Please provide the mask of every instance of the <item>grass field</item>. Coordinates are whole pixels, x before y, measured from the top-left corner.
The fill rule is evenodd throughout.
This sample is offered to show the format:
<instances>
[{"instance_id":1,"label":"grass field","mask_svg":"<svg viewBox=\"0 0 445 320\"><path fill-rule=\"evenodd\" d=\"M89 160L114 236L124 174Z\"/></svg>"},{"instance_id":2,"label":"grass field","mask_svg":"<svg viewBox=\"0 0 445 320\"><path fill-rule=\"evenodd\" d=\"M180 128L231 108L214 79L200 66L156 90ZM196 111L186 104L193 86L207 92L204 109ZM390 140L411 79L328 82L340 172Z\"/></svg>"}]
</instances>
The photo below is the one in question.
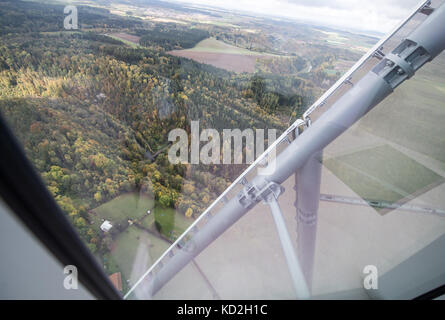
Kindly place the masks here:
<instances>
[{"instance_id":1,"label":"grass field","mask_svg":"<svg viewBox=\"0 0 445 320\"><path fill-rule=\"evenodd\" d=\"M152 230L154 227L154 223L155 219L153 214L152 214L145 216L140 222L142 226L143 227Z\"/></svg>"},{"instance_id":2,"label":"grass field","mask_svg":"<svg viewBox=\"0 0 445 320\"><path fill-rule=\"evenodd\" d=\"M248 49L237 47L216 39L214 38L208 38L201 41L194 47L190 49L181 50L181 51L202 52L217 53L234 54L254 56L262 56L266 54L262 53L248 50Z\"/></svg>"},{"instance_id":3,"label":"grass field","mask_svg":"<svg viewBox=\"0 0 445 320\"><path fill-rule=\"evenodd\" d=\"M144 228L150 229L154 229L154 222L157 221L161 227L161 233L170 238L176 238L194 221L186 217L172 208L164 208L149 197L135 193L128 193L119 196L93 210L97 213L93 218L94 224L98 229L103 220L110 220L112 224L118 224L129 219L134 220L139 220ZM147 210L151 210L151 215L146 215Z\"/></svg>"},{"instance_id":4,"label":"grass field","mask_svg":"<svg viewBox=\"0 0 445 320\"><path fill-rule=\"evenodd\" d=\"M271 56L275 56L270 54L252 51L225 43L214 38L209 38L201 41L193 48L182 50L175 50L168 52L170 54L187 58L203 63L212 65L216 67L235 72L246 72L251 73L255 72L255 69L257 58Z\"/></svg>"},{"instance_id":5,"label":"grass field","mask_svg":"<svg viewBox=\"0 0 445 320\"><path fill-rule=\"evenodd\" d=\"M445 54L441 54L437 59L426 65L416 73L416 76L408 80L398 88L384 101L368 114L360 122L360 127L373 134L401 145L439 162L441 169L445 171L445 128L443 124L445 120Z\"/></svg>"},{"instance_id":6,"label":"grass field","mask_svg":"<svg viewBox=\"0 0 445 320\"><path fill-rule=\"evenodd\" d=\"M93 210L97 214L92 216L95 225L98 229L104 218L111 221L114 226L129 219L139 221L143 227L154 231L155 225L154 224L156 220L161 227L161 233L172 240L179 236L194 221L170 208L164 208L147 196L136 193L128 193L119 196ZM134 225L131 225L123 231L114 236L111 252L104 255L103 260L106 271L110 274L121 270L123 277L124 287L127 286L127 280L146 270L150 265L144 266L146 262L143 257L148 257L148 264L153 263L168 247L170 243L156 235ZM147 210L151 210L151 214L147 215Z\"/></svg>"},{"instance_id":7,"label":"grass field","mask_svg":"<svg viewBox=\"0 0 445 320\"><path fill-rule=\"evenodd\" d=\"M407 197L423 193L444 180L441 176L388 145L380 146L325 160L324 165L329 169L356 193L364 199L386 201L392 203L399 203L404 201Z\"/></svg>"},{"instance_id":8,"label":"grass field","mask_svg":"<svg viewBox=\"0 0 445 320\"><path fill-rule=\"evenodd\" d=\"M134 48L140 47L139 42L140 37L135 36L123 33L116 33L112 34L107 34L105 35L116 40L122 41L124 43Z\"/></svg>"},{"instance_id":9,"label":"grass field","mask_svg":"<svg viewBox=\"0 0 445 320\"><path fill-rule=\"evenodd\" d=\"M123 279L129 279L133 270L134 264L137 263L136 258L138 249L141 245L146 250L148 250L148 254L151 263L161 256L164 251L169 247L169 243L145 231L134 226L129 226L125 231L118 235L113 244L113 249L110 255L113 261L118 267L123 274ZM149 268L149 265L145 267Z\"/></svg>"},{"instance_id":10,"label":"grass field","mask_svg":"<svg viewBox=\"0 0 445 320\"><path fill-rule=\"evenodd\" d=\"M160 224L161 228L161 233L172 240L173 240L180 236L187 228L191 224L193 220L185 217L184 215L177 213L174 209L170 208L163 208L160 206L154 206L153 213L143 218L140 222L143 227L151 230L155 230L154 222L156 221Z\"/></svg>"},{"instance_id":11,"label":"grass field","mask_svg":"<svg viewBox=\"0 0 445 320\"><path fill-rule=\"evenodd\" d=\"M183 215L177 212L171 208L163 208L159 205L154 207L154 215L155 219L161 226L161 233L173 240L180 236L188 227L194 220L187 218Z\"/></svg>"},{"instance_id":12,"label":"grass field","mask_svg":"<svg viewBox=\"0 0 445 320\"><path fill-rule=\"evenodd\" d=\"M140 219L146 214L147 210L151 210L155 205L155 201L149 197L135 193L128 193L119 196L93 210L96 214L93 219L94 223L99 226L102 222L102 219L109 220L114 224L129 220L130 219Z\"/></svg>"}]
</instances>

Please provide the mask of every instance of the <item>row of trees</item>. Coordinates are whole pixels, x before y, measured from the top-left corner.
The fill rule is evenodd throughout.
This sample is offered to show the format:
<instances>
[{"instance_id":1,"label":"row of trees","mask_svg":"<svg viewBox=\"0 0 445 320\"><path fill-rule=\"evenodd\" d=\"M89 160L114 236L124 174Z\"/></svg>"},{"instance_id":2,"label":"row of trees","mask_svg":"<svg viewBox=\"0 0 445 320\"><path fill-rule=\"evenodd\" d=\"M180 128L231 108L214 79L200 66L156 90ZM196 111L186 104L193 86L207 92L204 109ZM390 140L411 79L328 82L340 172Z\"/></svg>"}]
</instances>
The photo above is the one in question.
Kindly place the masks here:
<instances>
[{"instance_id":1,"label":"row of trees","mask_svg":"<svg viewBox=\"0 0 445 320\"><path fill-rule=\"evenodd\" d=\"M299 113L303 112L304 102L304 98L300 95L296 94L286 95L276 92L268 90L266 80L262 77L258 75L254 75L251 79L249 88L244 92L245 96L249 98L253 98L257 103L260 107L269 112L274 112L280 107L289 107L295 110L296 109Z\"/></svg>"},{"instance_id":2,"label":"row of trees","mask_svg":"<svg viewBox=\"0 0 445 320\"><path fill-rule=\"evenodd\" d=\"M158 46L162 47L164 50L183 49L194 47L200 41L209 37L209 32L198 28L190 29L188 27L179 27L178 25L168 24L155 26L152 30L137 30L136 34L140 36L140 44L147 47Z\"/></svg>"}]
</instances>

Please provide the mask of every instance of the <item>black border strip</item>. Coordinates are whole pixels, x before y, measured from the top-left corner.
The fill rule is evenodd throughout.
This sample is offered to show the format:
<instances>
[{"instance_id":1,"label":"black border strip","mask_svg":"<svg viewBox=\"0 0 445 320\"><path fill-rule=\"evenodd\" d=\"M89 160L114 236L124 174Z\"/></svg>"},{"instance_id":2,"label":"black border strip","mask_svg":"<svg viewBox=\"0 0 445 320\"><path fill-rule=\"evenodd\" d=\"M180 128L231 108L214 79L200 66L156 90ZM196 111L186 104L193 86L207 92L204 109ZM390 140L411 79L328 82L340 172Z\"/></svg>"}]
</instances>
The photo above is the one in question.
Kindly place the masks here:
<instances>
[{"instance_id":1,"label":"black border strip","mask_svg":"<svg viewBox=\"0 0 445 320\"><path fill-rule=\"evenodd\" d=\"M445 294L445 284L441 286L423 294L413 299L414 300L432 300L441 296Z\"/></svg>"},{"instance_id":2,"label":"black border strip","mask_svg":"<svg viewBox=\"0 0 445 320\"><path fill-rule=\"evenodd\" d=\"M19 218L63 265L75 265L78 270L79 281L98 299L122 299L121 295L112 284L92 254L82 241L47 189L33 166L27 158L21 145L10 130L1 114L0 115L0 195L3 199Z\"/></svg>"}]
</instances>

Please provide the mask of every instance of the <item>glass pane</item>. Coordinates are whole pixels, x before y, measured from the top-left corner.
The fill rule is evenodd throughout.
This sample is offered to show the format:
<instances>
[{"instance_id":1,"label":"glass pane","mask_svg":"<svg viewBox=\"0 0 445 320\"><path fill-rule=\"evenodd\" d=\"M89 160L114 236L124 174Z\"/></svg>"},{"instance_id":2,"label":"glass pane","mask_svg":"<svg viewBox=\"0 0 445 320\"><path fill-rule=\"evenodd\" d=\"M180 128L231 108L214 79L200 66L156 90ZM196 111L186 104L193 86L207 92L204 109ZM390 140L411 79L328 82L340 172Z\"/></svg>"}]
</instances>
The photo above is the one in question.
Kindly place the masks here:
<instances>
[{"instance_id":1,"label":"glass pane","mask_svg":"<svg viewBox=\"0 0 445 320\"><path fill-rule=\"evenodd\" d=\"M406 145L413 145L416 140L423 140L422 149L436 154L440 153L440 124L433 125L442 118L437 106L441 104L440 88L434 91L436 96L419 92L436 86L442 82L442 75L433 75L431 70L438 70L443 59L440 55L433 64L418 73L416 78L419 82L425 73L428 81L425 85L413 80L401 86L391 98L381 104L356 125L345 133L326 148L322 161L322 178L312 279L311 283L313 296L321 298L370 298L363 288L363 268L372 262L383 275L445 234L442 203L430 201L442 192L443 173L438 172L440 166L425 165L418 162L422 155L413 158L402 145L395 145L394 140L399 139ZM270 260L255 260L256 252L262 252L262 247L248 253L251 260L245 262L239 257L231 259L237 263L224 263L218 259L222 254L216 248L221 240L225 249L224 257L236 256L236 252L259 241L270 245L271 241L263 230L268 223L258 218L263 216L271 220L269 208L263 205L258 205L198 256L195 260L204 259L202 263L212 265L206 275L214 288L220 284L243 283L230 291L223 298L244 298L250 295L259 298L270 298L269 292L276 298L290 298L294 296L285 262L281 256L280 262L282 282L276 272L268 275L266 266L271 266ZM279 200L290 233L297 248L295 231L297 227L295 177L290 176L283 185L286 190ZM411 118L400 122L400 114L418 116L418 112L409 110L417 107L419 97L428 97L428 111L420 112L436 119L431 119L433 133L425 135L425 131L415 127L430 122ZM372 57L353 73L355 74L326 101L333 103L380 60ZM425 17L416 16L413 22L409 23L387 42L385 52L389 52L397 45L401 38L415 28ZM185 273L181 272L159 293L159 297L178 290ZM247 221L251 216L255 216L248 225L256 227L255 240L239 239L240 234L248 234L247 229L242 229L243 221ZM235 271L225 274L231 267L249 271L249 275L235 276L242 271ZM280 244L277 240L272 250L277 255L282 252ZM265 284L270 277L275 278L277 287ZM262 281L255 278L256 271L264 274ZM225 266L222 270L211 263L215 261ZM431 141L433 147L425 146L425 141ZM395 110L388 112L383 110L384 106ZM405 125L414 121L414 128ZM405 105L408 99L412 107ZM306 187L296 184L297 189ZM401 132L394 131L398 126Z\"/></svg>"},{"instance_id":2,"label":"glass pane","mask_svg":"<svg viewBox=\"0 0 445 320\"><path fill-rule=\"evenodd\" d=\"M445 234L445 203L442 196L444 191L444 158L441 152L445 146L442 140L443 126L437 123L445 118L443 110L444 93L440 88L444 75L440 74L445 62L443 54L418 72L414 78L401 85L394 93L324 150L320 205L315 260L313 294L330 297L336 292L343 291L351 297L361 292L363 267L370 264L377 266L380 274L385 274L441 237Z\"/></svg>"},{"instance_id":3,"label":"glass pane","mask_svg":"<svg viewBox=\"0 0 445 320\"><path fill-rule=\"evenodd\" d=\"M70 2L72 6L35 2L3 1L0 7L0 111L7 120L48 189L114 284L129 299L195 298L199 299L274 298L291 299L294 295L278 235L268 206L259 204L225 232L152 297L149 291L150 282L188 242L200 230L253 179L262 163L251 164L279 136L272 150L279 155L294 138L293 132L304 113L314 122L381 60L371 49L382 38L381 30L354 30L267 16L257 12L250 17L231 8L221 10L205 6L158 2ZM442 189L444 173L443 140L443 69L445 58L441 55L324 150L318 228L312 287L313 296L352 291L358 297L366 296L360 288L362 264L370 260L385 272L444 234ZM293 245L298 249L297 236L295 177L291 176L283 184L286 190L279 199ZM428 16L418 13L378 48L383 55L390 52ZM239 164L234 155L225 159L223 130L245 135L237 152L234 138L226 151L243 156ZM217 133L211 138L202 135L206 128ZM179 152L188 163L174 163ZM174 152L178 140L185 142L185 147ZM360 65L350 69L368 51ZM432 1L431 6L437 7L444 1ZM216 151L209 148L210 140L216 144ZM205 163L213 155L212 164Z\"/></svg>"}]
</instances>

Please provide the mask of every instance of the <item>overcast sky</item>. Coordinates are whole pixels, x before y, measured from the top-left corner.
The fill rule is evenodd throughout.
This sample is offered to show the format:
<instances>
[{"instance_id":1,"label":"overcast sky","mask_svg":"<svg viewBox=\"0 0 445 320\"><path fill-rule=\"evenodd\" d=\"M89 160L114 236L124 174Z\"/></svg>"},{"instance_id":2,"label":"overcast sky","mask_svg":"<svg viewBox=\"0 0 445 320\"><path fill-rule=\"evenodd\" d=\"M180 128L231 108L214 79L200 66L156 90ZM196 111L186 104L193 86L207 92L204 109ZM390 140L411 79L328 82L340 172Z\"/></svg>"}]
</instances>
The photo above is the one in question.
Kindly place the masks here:
<instances>
[{"instance_id":1,"label":"overcast sky","mask_svg":"<svg viewBox=\"0 0 445 320\"><path fill-rule=\"evenodd\" d=\"M344 29L367 30L385 33L389 31L402 19L407 16L412 8L421 2L421 0L173 0L179 2L202 4L229 9L241 10L259 14L267 14L292 18L306 22L337 27Z\"/></svg>"}]
</instances>

